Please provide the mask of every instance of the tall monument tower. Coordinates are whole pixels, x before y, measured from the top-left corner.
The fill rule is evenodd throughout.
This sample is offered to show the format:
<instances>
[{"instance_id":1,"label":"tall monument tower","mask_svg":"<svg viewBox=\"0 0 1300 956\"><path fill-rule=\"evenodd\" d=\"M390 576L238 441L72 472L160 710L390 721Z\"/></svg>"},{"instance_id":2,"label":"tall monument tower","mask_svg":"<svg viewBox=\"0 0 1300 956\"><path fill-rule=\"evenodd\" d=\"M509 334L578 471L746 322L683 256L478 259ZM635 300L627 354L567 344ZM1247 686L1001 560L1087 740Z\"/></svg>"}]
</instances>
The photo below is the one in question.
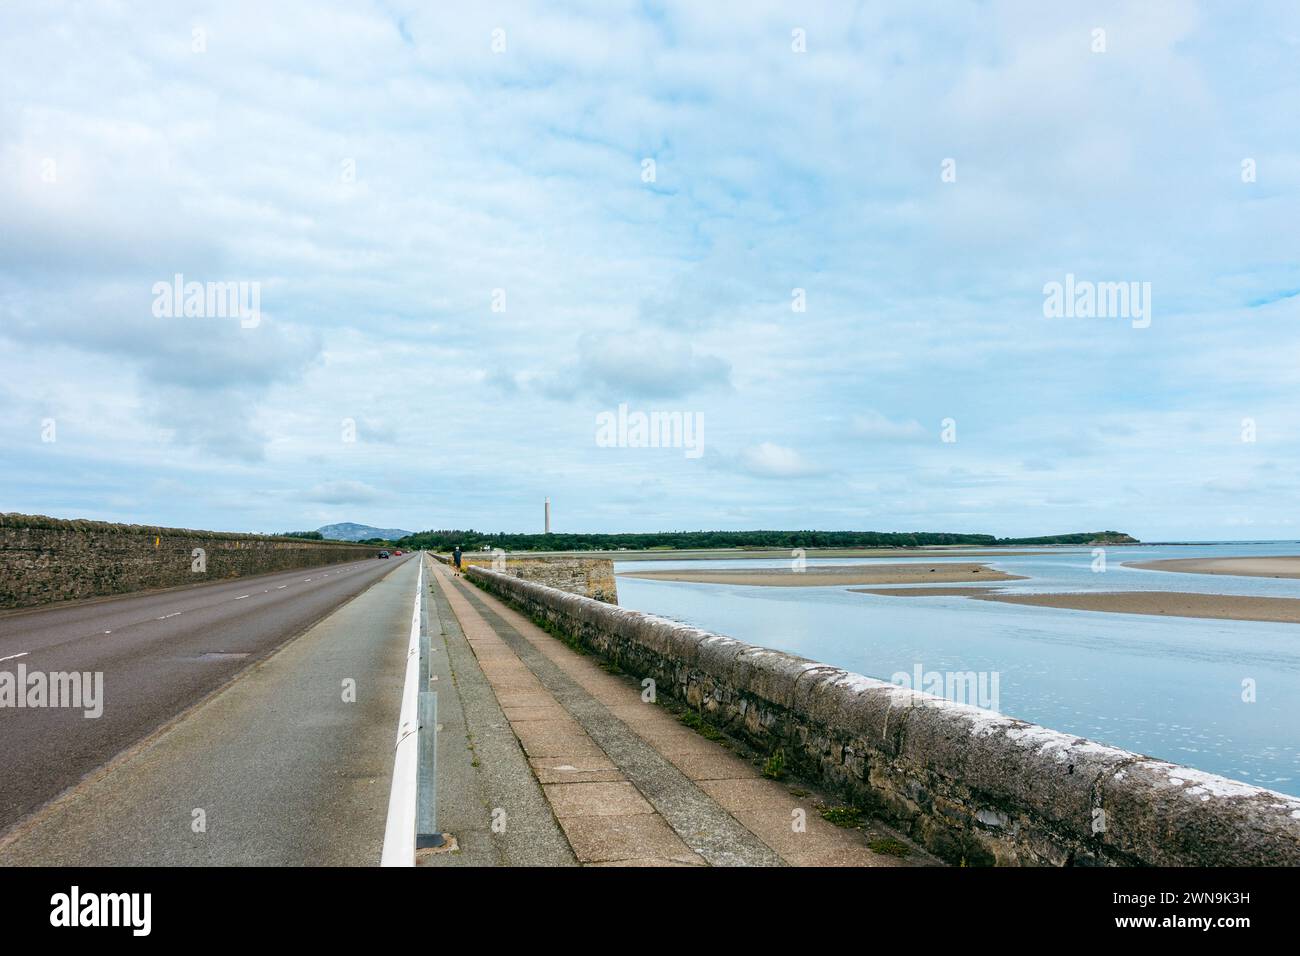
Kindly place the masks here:
<instances>
[{"instance_id":1,"label":"tall monument tower","mask_svg":"<svg viewBox=\"0 0 1300 956\"><path fill-rule=\"evenodd\" d=\"M551 534L551 523L550 502L549 497L546 497L544 505L544 534Z\"/></svg>"}]
</instances>

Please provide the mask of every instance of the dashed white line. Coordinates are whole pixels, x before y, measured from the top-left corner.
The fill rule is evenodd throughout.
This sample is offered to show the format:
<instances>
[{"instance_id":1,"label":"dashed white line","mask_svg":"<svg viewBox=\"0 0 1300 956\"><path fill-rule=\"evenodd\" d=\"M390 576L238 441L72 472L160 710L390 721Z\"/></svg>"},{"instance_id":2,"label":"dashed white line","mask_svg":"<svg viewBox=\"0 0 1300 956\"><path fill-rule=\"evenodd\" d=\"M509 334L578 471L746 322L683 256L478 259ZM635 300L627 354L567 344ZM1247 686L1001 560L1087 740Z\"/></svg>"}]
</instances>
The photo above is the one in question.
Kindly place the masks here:
<instances>
[{"instance_id":1,"label":"dashed white line","mask_svg":"<svg viewBox=\"0 0 1300 956\"><path fill-rule=\"evenodd\" d=\"M1 658L0 657L0 662L17 659L28 655L31 652L23 652L21 653Z\"/></svg>"},{"instance_id":2,"label":"dashed white line","mask_svg":"<svg viewBox=\"0 0 1300 956\"><path fill-rule=\"evenodd\" d=\"M284 589L289 585L280 585L282 586L278 586L277 589Z\"/></svg>"},{"instance_id":3,"label":"dashed white line","mask_svg":"<svg viewBox=\"0 0 1300 956\"><path fill-rule=\"evenodd\" d=\"M157 620L165 620L173 617L178 616L184 612L178 611L169 614L158 617Z\"/></svg>"},{"instance_id":4,"label":"dashed white line","mask_svg":"<svg viewBox=\"0 0 1300 956\"><path fill-rule=\"evenodd\" d=\"M236 597L234 600L241 600L249 597L250 595L247 594Z\"/></svg>"}]
</instances>

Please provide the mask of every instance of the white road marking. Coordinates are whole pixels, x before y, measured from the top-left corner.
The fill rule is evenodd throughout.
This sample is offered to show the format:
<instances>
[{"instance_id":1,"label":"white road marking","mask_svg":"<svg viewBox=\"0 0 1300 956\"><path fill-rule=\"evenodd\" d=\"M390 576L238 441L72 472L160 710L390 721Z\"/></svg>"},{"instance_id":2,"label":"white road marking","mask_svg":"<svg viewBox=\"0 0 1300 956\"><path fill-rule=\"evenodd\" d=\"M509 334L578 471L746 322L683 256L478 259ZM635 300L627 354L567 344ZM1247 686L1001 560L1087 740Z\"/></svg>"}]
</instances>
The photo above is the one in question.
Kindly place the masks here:
<instances>
[{"instance_id":1,"label":"white road marking","mask_svg":"<svg viewBox=\"0 0 1300 956\"><path fill-rule=\"evenodd\" d=\"M164 620L173 617L178 616L184 612L178 611L170 614L164 615L157 618L157 620Z\"/></svg>"},{"instance_id":2,"label":"white road marking","mask_svg":"<svg viewBox=\"0 0 1300 956\"><path fill-rule=\"evenodd\" d=\"M282 586L278 586L277 589L284 589L288 586L286 585L280 585Z\"/></svg>"},{"instance_id":3,"label":"white road marking","mask_svg":"<svg viewBox=\"0 0 1300 956\"><path fill-rule=\"evenodd\" d=\"M250 595L246 594L244 595L239 596L234 600L241 600L249 597Z\"/></svg>"},{"instance_id":4,"label":"white road marking","mask_svg":"<svg viewBox=\"0 0 1300 956\"><path fill-rule=\"evenodd\" d=\"M26 656L31 652L23 652L21 653L1 658L0 657L0 662L11 660Z\"/></svg>"}]
</instances>

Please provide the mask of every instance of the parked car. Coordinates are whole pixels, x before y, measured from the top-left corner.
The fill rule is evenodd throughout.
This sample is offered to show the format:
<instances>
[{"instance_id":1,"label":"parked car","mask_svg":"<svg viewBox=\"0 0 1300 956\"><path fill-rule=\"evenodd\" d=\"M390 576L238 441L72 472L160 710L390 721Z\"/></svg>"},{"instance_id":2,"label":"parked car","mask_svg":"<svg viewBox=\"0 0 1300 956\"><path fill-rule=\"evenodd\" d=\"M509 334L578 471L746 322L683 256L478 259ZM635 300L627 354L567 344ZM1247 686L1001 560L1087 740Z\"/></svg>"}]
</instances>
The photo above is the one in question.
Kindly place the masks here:
<instances>
[{"instance_id":1,"label":"parked car","mask_svg":"<svg viewBox=\"0 0 1300 956\"><path fill-rule=\"evenodd\" d=\"M386 550L382 550L378 553L377 557L381 559L386 559L390 558L390 553Z\"/></svg>"}]
</instances>

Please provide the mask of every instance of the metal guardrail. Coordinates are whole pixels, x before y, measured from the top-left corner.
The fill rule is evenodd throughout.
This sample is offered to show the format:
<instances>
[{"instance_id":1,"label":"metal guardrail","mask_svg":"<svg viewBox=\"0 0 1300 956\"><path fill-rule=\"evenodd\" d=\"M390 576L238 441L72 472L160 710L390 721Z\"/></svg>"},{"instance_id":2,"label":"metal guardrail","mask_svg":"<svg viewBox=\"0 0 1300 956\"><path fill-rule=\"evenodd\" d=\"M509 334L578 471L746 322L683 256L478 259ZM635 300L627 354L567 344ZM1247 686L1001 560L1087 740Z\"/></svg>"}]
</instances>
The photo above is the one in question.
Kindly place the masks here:
<instances>
[{"instance_id":1,"label":"metal guardrail","mask_svg":"<svg viewBox=\"0 0 1300 956\"><path fill-rule=\"evenodd\" d=\"M419 763L417 783L416 849L443 847L446 839L437 826L436 773L437 725L437 692L423 690L419 695Z\"/></svg>"},{"instance_id":2,"label":"metal guardrail","mask_svg":"<svg viewBox=\"0 0 1300 956\"><path fill-rule=\"evenodd\" d=\"M424 595L424 552L419 552L420 563L395 752L391 793L381 862L381 866L414 866L416 849L441 847L446 838L436 826L436 781L437 703L436 693L429 690L431 646Z\"/></svg>"},{"instance_id":3,"label":"metal guardrail","mask_svg":"<svg viewBox=\"0 0 1300 956\"><path fill-rule=\"evenodd\" d=\"M431 681L431 637L428 624L428 605L425 601L422 609L419 662L418 697L419 730L416 815L416 849L436 848L445 845L445 837L438 828L436 811L437 753L437 693L429 689ZM423 575L425 555L420 551L421 579Z\"/></svg>"}]
</instances>

